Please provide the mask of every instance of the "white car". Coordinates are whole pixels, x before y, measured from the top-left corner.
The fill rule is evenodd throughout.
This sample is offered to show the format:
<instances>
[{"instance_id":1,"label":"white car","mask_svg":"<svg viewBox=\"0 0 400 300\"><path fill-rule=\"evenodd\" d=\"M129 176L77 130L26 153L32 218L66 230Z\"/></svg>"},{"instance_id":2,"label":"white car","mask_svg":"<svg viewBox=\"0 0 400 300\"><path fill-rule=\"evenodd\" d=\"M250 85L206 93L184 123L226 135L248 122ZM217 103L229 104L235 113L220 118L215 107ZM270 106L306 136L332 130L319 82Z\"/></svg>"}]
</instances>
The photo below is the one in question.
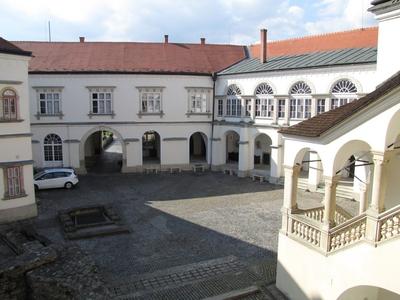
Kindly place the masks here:
<instances>
[{"instance_id":1,"label":"white car","mask_svg":"<svg viewBox=\"0 0 400 300\"><path fill-rule=\"evenodd\" d=\"M79 181L77 175L73 169L63 168L55 168L51 169L47 169L34 175L34 185L36 190L44 189L59 188L63 188L70 189L77 185Z\"/></svg>"}]
</instances>

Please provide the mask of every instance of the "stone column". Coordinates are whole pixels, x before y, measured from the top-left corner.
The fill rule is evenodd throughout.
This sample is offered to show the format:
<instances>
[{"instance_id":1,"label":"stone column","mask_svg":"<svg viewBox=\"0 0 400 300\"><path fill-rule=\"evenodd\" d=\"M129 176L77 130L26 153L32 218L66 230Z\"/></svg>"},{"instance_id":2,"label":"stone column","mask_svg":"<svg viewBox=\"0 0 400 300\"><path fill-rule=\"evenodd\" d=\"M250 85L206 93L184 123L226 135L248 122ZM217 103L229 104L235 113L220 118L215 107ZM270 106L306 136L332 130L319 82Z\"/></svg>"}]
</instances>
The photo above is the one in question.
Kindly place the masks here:
<instances>
[{"instance_id":1,"label":"stone column","mask_svg":"<svg viewBox=\"0 0 400 300\"><path fill-rule=\"evenodd\" d=\"M308 182L308 188L311 192L315 192L317 189L322 179L323 174L322 169L322 164L319 157L317 153L313 151L310 151L309 173Z\"/></svg>"},{"instance_id":2,"label":"stone column","mask_svg":"<svg viewBox=\"0 0 400 300\"><path fill-rule=\"evenodd\" d=\"M367 196L368 190L368 185L364 183L360 183L359 188L359 214L360 214L364 213L367 209L368 205L368 200Z\"/></svg>"},{"instance_id":3,"label":"stone column","mask_svg":"<svg viewBox=\"0 0 400 300\"><path fill-rule=\"evenodd\" d=\"M269 182L275 184L278 182L280 177L282 176L281 171L281 166L283 154L283 147L280 145L272 146L271 144L271 150L270 169L270 173Z\"/></svg>"},{"instance_id":4,"label":"stone column","mask_svg":"<svg viewBox=\"0 0 400 300\"><path fill-rule=\"evenodd\" d=\"M248 127L242 127L240 131L239 152L238 174L238 177L245 177L249 175L250 171L249 157L250 153L249 148L249 140Z\"/></svg>"},{"instance_id":5,"label":"stone column","mask_svg":"<svg viewBox=\"0 0 400 300\"><path fill-rule=\"evenodd\" d=\"M325 177L325 190L324 205L323 226L325 230L329 230L331 228L335 225L334 216L335 218L336 204L336 188L338 183L339 177L340 176L336 176L332 177Z\"/></svg>"},{"instance_id":6,"label":"stone column","mask_svg":"<svg viewBox=\"0 0 400 300\"><path fill-rule=\"evenodd\" d=\"M278 118L279 100L278 98L274 98L273 101L273 121L272 123L274 124L278 124Z\"/></svg>"},{"instance_id":7,"label":"stone column","mask_svg":"<svg viewBox=\"0 0 400 300\"><path fill-rule=\"evenodd\" d=\"M373 153L374 168L373 175L372 191L371 200L371 205L370 209L376 213L380 213L384 211L384 183L383 179L384 173L384 154L380 153Z\"/></svg>"},{"instance_id":8,"label":"stone column","mask_svg":"<svg viewBox=\"0 0 400 300\"><path fill-rule=\"evenodd\" d=\"M284 125L289 125L290 113L290 100L291 99L287 98L285 100L285 112Z\"/></svg>"},{"instance_id":9,"label":"stone column","mask_svg":"<svg viewBox=\"0 0 400 300\"><path fill-rule=\"evenodd\" d=\"M246 115L246 100L242 98L238 99L241 101L241 118L244 118Z\"/></svg>"},{"instance_id":10,"label":"stone column","mask_svg":"<svg viewBox=\"0 0 400 300\"><path fill-rule=\"evenodd\" d=\"M330 109L331 102L331 98L327 97L326 99L325 97L325 112L329 111Z\"/></svg>"},{"instance_id":11,"label":"stone column","mask_svg":"<svg viewBox=\"0 0 400 300\"><path fill-rule=\"evenodd\" d=\"M254 120L255 118L255 98L253 98L255 97L251 98L251 119Z\"/></svg>"},{"instance_id":12,"label":"stone column","mask_svg":"<svg viewBox=\"0 0 400 300\"><path fill-rule=\"evenodd\" d=\"M284 166L285 179L284 192L284 198L282 210L281 209L282 215L282 231L287 232L290 225L288 216L297 209L297 186L298 178L300 173L301 165L296 165L294 166Z\"/></svg>"},{"instance_id":13,"label":"stone column","mask_svg":"<svg viewBox=\"0 0 400 300\"><path fill-rule=\"evenodd\" d=\"M317 112L317 99L316 97L312 97L311 102L311 117L312 117L316 116Z\"/></svg>"}]
</instances>

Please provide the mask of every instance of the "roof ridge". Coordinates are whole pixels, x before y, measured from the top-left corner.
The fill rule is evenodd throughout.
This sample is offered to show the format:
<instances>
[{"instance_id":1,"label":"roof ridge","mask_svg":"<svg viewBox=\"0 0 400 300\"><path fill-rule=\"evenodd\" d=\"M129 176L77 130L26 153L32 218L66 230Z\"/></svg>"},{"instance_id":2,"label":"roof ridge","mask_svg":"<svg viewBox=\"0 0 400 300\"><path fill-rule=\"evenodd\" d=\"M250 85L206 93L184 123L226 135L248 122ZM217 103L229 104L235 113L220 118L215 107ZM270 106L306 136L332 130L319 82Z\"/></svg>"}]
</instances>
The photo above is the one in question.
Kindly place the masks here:
<instances>
[{"instance_id":1,"label":"roof ridge","mask_svg":"<svg viewBox=\"0 0 400 300\"><path fill-rule=\"evenodd\" d=\"M378 29L378 26L372 26L370 27L365 27L357 28L341 31L330 32L317 34L303 36L299 37L295 37L286 39L272 41L268 41L268 43L272 44L285 42L292 41L304 40L307 39L328 36L338 35L344 33L348 33L352 32L361 31L373 30ZM261 44L259 43L250 45L251 46L257 46Z\"/></svg>"}]
</instances>

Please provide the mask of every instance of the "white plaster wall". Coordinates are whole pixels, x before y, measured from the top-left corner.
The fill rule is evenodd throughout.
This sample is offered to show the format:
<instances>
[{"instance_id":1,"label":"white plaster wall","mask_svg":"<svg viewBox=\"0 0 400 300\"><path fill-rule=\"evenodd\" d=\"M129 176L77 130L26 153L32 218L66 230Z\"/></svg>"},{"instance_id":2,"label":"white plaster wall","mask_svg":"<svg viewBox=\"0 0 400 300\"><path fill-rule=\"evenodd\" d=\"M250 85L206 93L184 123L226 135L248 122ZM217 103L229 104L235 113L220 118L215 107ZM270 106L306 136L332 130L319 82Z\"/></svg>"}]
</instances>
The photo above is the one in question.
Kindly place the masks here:
<instances>
[{"instance_id":1,"label":"white plaster wall","mask_svg":"<svg viewBox=\"0 0 400 300\"><path fill-rule=\"evenodd\" d=\"M29 93L31 106L32 124L54 122L54 123L69 122L154 122L164 122L211 121L211 116L187 116L188 106L188 93L185 87L202 87L213 88L213 83L211 77L205 76L151 75L79 75L75 74L69 75L37 75L31 74L29 77ZM41 117L39 121L34 116L38 111L38 105L36 91L33 87L39 86L46 87L57 86L64 87L62 91L62 109L64 116L62 120L57 117ZM90 108L89 91L86 86L111 86L115 87L113 94L113 109L115 113L114 119L108 116L95 116L90 119L88 115ZM139 97L139 91L137 87L145 87L164 87L162 94L162 109L165 115L161 118L158 116L143 116L139 118L138 114L140 106ZM211 108L212 97L210 97L209 107Z\"/></svg>"},{"instance_id":2,"label":"white plaster wall","mask_svg":"<svg viewBox=\"0 0 400 300\"><path fill-rule=\"evenodd\" d=\"M28 85L28 67L29 57L5 54L0 54L0 81L4 81L0 85L0 92L6 88L11 88L15 90L18 96L19 122L0 122L0 163L15 162L16 164L20 161L32 161L32 151L30 133L30 119L29 108ZM4 170L0 170L0 223L7 222L32 217L37 214L33 184L33 174L32 165L29 163L23 166L23 174L24 188L26 196L14 199L4 200L3 197L5 190ZM21 134L23 136L11 136ZM5 81L12 82L7 84Z\"/></svg>"},{"instance_id":3,"label":"white plaster wall","mask_svg":"<svg viewBox=\"0 0 400 300\"><path fill-rule=\"evenodd\" d=\"M393 39L398 35L400 25L400 9L377 16L379 22L378 45L378 61L377 59L378 80L374 82L378 85L386 79L393 75L400 70L400 61L399 57L400 49L400 43L399 43Z\"/></svg>"},{"instance_id":4,"label":"white plaster wall","mask_svg":"<svg viewBox=\"0 0 400 300\"><path fill-rule=\"evenodd\" d=\"M400 261L395 258L400 250L400 239L395 239L379 245L376 248L364 242L362 242L327 256L323 255L312 249L300 243L295 241L280 233L279 236L278 259L277 274L277 287L287 295L291 299L301 300L302 299L311 299L336 300L345 291L355 286L366 285L379 287L400 294L400 287L398 283L398 271L400 267ZM368 294L363 295L371 299Z\"/></svg>"}]
</instances>

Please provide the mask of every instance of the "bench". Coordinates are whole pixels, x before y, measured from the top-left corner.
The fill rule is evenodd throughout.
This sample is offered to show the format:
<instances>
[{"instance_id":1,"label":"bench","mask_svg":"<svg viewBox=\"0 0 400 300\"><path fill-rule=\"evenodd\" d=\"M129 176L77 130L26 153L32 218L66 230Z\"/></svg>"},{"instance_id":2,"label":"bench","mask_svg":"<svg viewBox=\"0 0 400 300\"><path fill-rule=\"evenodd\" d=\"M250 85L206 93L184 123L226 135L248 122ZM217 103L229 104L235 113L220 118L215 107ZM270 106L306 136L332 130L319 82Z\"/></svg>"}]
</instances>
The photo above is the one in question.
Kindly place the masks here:
<instances>
[{"instance_id":1,"label":"bench","mask_svg":"<svg viewBox=\"0 0 400 300\"><path fill-rule=\"evenodd\" d=\"M252 180L254 181L259 180L260 183L264 182L266 178L264 177L266 176L253 174L252 176Z\"/></svg>"},{"instance_id":2,"label":"bench","mask_svg":"<svg viewBox=\"0 0 400 300\"><path fill-rule=\"evenodd\" d=\"M197 165L193 165L193 171L195 172L199 171L204 172L205 170L205 166L202 164L195 164Z\"/></svg>"},{"instance_id":3,"label":"bench","mask_svg":"<svg viewBox=\"0 0 400 300\"><path fill-rule=\"evenodd\" d=\"M181 173L182 171L183 170L179 167L169 167L168 170L171 174L174 173Z\"/></svg>"},{"instance_id":4,"label":"bench","mask_svg":"<svg viewBox=\"0 0 400 300\"><path fill-rule=\"evenodd\" d=\"M236 175L236 174L235 170L231 169L224 169L223 172L224 174L231 175L231 176Z\"/></svg>"},{"instance_id":5,"label":"bench","mask_svg":"<svg viewBox=\"0 0 400 300\"><path fill-rule=\"evenodd\" d=\"M149 168L144 168L145 173L148 174L153 173L158 174L159 170L158 168L152 167L147 167Z\"/></svg>"}]
</instances>

